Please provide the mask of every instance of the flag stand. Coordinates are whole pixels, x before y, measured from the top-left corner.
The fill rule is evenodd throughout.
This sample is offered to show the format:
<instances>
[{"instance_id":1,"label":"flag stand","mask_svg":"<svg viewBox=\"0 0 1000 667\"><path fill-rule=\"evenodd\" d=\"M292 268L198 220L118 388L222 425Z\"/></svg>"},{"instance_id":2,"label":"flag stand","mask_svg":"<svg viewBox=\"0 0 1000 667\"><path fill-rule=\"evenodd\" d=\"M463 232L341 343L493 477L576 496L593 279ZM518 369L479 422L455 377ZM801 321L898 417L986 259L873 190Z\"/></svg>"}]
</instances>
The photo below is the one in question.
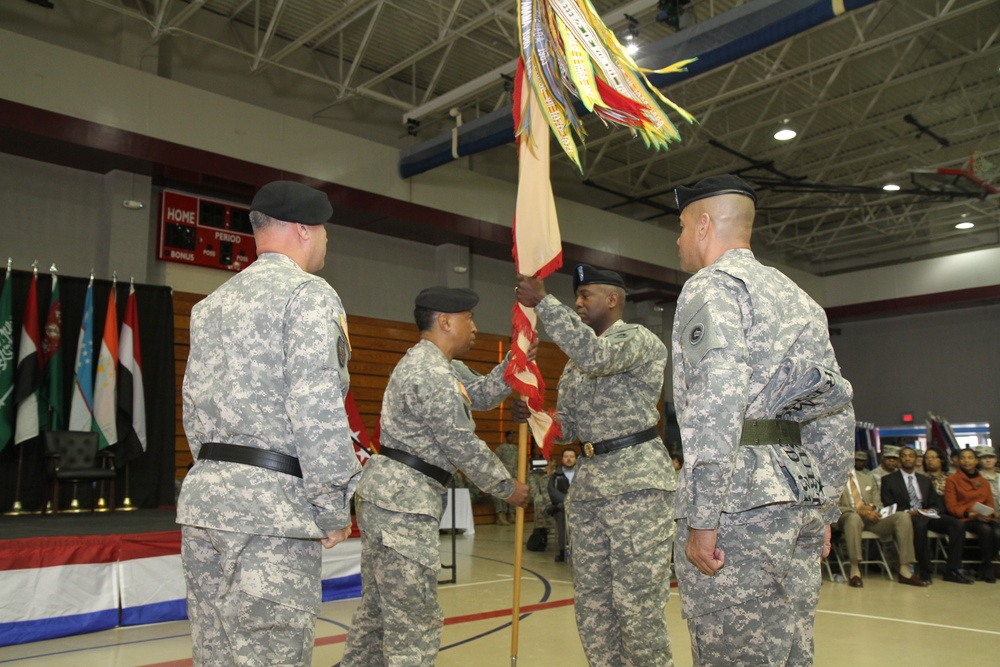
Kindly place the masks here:
<instances>
[{"instance_id":1,"label":"flag stand","mask_svg":"<svg viewBox=\"0 0 1000 667\"><path fill-rule=\"evenodd\" d=\"M129 492L129 464L127 462L125 468L125 490L124 492L125 496L121 506L117 508L120 511L133 511L137 509L130 501Z\"/></svg>"},{"instance_id":2,"label":"flag stand","mask_svg":"<svg viewBox=\"0 0 1000 667\"><path fill-rule=\"evenodd\" d=\"M525 511L524 507L518 506L516 510L514 568L511 637L511 666L516 667L517 659L519 638L520 596L523 548L524 520ZM517 478L520 483L525 483L527 463L528 431L528 423L521 423L519 429ZM526 396L521 399L527 401Z\"/></svg>"},{"instance_id":3,"label":"flag stand","mask_svg":"<svg viewBox=\"0 0 1000 667\"><path fill-rule=\"evenodd\" d=\"M16 478L16 486L14 503L12 509L4 513L5 516L16 516L28 514L32 513L24 510L20 499L21 481L23 457L23 447L18 447L19 452L17 473Z\"/></svg>"}]
</instances>

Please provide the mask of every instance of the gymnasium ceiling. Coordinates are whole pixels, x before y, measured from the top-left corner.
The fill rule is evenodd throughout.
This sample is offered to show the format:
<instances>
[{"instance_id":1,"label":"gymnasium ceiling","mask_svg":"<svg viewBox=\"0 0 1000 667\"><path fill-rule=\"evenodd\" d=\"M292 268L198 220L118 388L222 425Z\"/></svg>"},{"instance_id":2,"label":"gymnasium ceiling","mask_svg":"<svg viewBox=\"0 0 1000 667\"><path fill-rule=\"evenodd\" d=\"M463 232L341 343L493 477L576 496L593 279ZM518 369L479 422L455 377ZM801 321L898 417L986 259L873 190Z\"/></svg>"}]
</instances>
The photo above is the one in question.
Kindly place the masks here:
<instances>
[{"instance_id":1,"label":"gymnasium ceiling","mask_svg":"<svg viewBox=\"0 0 1000 667\"><path fill-rule=\"evenodd\" d=\"M609 129L590 116L582 175L560 154L552 158L556 194L655 225L677 230L672 188L715 174L737 171L761 190L754 246L759 255L822 275L1000 245L1000 197L974 185L966 193L922 179L919 188L912 172L967 168L974 156L977 178L1000 187L1000 3L995 0L880 0L738 60L670 86L664 92L699 119L695 126L677 121L684 139L666 152L651 152L625 131ZM229 67L224 93L259 103L403 149L449 131L455 124L448 112L457 108L466 122L511 104L508 79L517 53L516 0L7 0L8 28L39 36L49 22L60 25L68 45L86 50L81 35L117 35L118 48L144 54L156 49L159 74L210 88L212 77L194 71ZM644 62L642 47L669 38L677 29L656 19L661 9L656 0L593 0L593 5L623 40L633 17L641 65L658 68L671 63ZM462 160L469 168L513 181L517 174L513 149L507 145ZM682 3L681 29L745 4L739 0L690 0ZM772 136L785 119L799 134L784 144ZM897 193L882 190L887 182L902 186ZM954 228L958 222L975 223L969 231Z\"/></svg>"}]
</instances>

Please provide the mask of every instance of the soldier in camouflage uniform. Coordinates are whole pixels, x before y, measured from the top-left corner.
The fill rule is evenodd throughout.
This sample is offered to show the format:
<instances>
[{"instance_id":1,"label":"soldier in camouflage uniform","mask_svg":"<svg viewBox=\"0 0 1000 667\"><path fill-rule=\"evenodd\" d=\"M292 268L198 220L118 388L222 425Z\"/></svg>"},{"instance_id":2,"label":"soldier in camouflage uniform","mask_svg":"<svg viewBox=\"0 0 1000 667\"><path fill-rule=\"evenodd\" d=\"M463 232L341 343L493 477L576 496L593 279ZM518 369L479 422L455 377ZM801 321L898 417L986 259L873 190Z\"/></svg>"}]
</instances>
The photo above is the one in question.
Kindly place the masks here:
<instances>
[{"instance_id":1,"label":"soldier in camouflage uniform","mask_svg":"<svg viewBox=\"0 0 1000 667\"><path fill-rule=\"evenodd\" d=\"M265 185L254 198L250 217L260 255L256 261L194 307L191 319L191 348L183 384L184 429L196 462L185 478L178 502L177 520L182 526L182 553L195 665L311 665L315 620L321 605L321 545L330 548L350 535L349 501L362 471L353 450L343 399L347 392L349 347L344 310L339 297L326 281L309 274L323 267L327 236L324 224L333 213L326 195L302 184L281 181Z\"/></svg>"},{"instance_id":2,"label":"soldier in camouflage uniform","mask_svg":"<svg viewBox=\"0 0 1000 667\"><path fill-rule=\"evenodd\" d=\"M678 242L682 270L698 272L686 282L678 301L672 337L674 395L685 457L678 494L676 567L683 614L689 625L695 666L813 664L812 622L820 590L820 558L829 543L829 524L838 518L837 502L851 470L854 419L850 386L839 373L823 310L786 276L757 262L749 248L756 195L747 183L732 175L707 178L694 187L676 189L682 229Z\"/></svg>"},{"instance_id":3,"label":"soldier in camouflage uniform","mask_svg":"<svg viewBox=\"0 0 1000 667\"><path fill-rule=\"evenodd\" d=\"M505 433L505 440L493 451L512 477L516 476L518 459L517 432L508 429ZM513 522L516 514L516 508L510 505L503 499L494 497L493 499L498 525L508 525Z\"/></svg>"},{"instance_id":4,"label":"soldier in camouflage uniform","mask_svg":"<svg viewBox=\"0 0 1000 667\"><path fill-rule=\"evenodd\" d=\"M342 667L429 667L435 664L444 617L437 601L437 578L440 566L439 524L446 484L457 466L481 489L518 507L527 503L528 487L514 480L485 442L476 437L472 410L488 410L500 404L511 391L503 379L506 360L483 377L454 359L469 350L477 332L470 312L479 299L475 292L467 289L428 288L416 297L415 319L422 338L393 369L383 400L380 453L367 463L357 494L357 516L362 535L362 600L354 616L345 649Z\"/></svg>"},{"instance_id":5,"label":"soldier in camouflage uniform","mask_svg":"<svg viewBox=\"0 0 1000 667\"><path fill-rule=\"evenodd\" d=\"M677 477L657 431L658 409L667 358L666 346L647 328L622 321L625 293L623 279L616 273L579 264L574 275L576 312L546 293L541 280L519 275L517 292L520 303L533 308L547 333L569 358L558 386L557 415L565 442L583 441L582 453L567 504L567 519L570 526L576 617L579 632L590 666L643 667L673 665L664 609L669 595L669 565L673 532L673 498Z\"/></svg>"}]
</instances>

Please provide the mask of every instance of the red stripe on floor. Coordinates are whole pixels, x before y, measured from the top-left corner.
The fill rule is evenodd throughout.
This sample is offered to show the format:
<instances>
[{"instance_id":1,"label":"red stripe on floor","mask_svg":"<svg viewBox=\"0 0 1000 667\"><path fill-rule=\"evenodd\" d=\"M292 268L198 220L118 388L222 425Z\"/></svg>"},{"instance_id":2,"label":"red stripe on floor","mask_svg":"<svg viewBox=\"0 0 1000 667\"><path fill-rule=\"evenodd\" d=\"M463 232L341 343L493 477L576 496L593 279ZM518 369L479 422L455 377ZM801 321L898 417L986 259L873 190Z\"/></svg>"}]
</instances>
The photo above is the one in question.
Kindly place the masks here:
<instances>
[{"instance_id":1,"label":"red stripe on floor","mask_svg":"<svg viewBox=\"0 0 1000 667\"><path fill-rule=\"evenodd\" d=\"M503 609L459 616L449 617L444 620L444 625L451 625L503 617L511 617L513 612L512 608ZM572 598L564 599L524 606L520 610L522 614L557 608L572 605L574 601ZM320 646L346 642L347 634L335 635L317 638L314 645ZM192 667L192 659L185 659L160 663L148 664L142 667Z\"/></svg>"}]
</instances>

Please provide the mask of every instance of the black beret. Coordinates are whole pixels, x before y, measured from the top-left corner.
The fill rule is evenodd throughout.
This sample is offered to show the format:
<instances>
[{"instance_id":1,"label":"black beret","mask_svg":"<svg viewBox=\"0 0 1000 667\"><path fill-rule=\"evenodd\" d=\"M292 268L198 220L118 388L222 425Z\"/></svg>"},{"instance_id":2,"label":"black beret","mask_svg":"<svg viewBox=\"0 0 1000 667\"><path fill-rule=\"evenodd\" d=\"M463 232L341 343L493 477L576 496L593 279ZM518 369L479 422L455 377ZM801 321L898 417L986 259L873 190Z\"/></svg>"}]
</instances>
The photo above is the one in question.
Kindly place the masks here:
<instances>
[{"instance_id":1,"label":"black beret","mask_svg":"<svg viewBox=\"0 0 1000 667\"><path fill-rule=\"evenodd\" d=\"M574 293L581 285L596 284L604 284L616 286L625 289L625 284L620 274L609 270L600 270L586 264L578 264L575 269L573 281Z\"/></svg>"},{"instance_id":2,"label":"black beret","mask_svg":"<svg viewBox=\"0 0 1000 667\"><path fill-rule=\"evenodd\" d=\"M438 286L424 289L417 296L415 300L415 306L443 313L454 313L470 311L479 303L479 295L471 289L465 288L450 288Z\"/></svg>"},{"instance_id":3,"label":"black beret","mask_svg":"<svg viewBox=\"0 0 1000 667\"><path fill-rule=\"evenodd\" d=\"M326 193L297 182L289 181L274 181L263 186L256 194L251 204L251 210L260 212L277 220L308 225L320 225L330 220L334 211Z\"/></svg>"},{"instance_id":4,"label":"black beret","mask_svg":"<svg viewBox=\"0 0 1000 667\"><path fill-rule=\"evenodd\" d=\"M708 177L700 181L693 187L678 186L675 190L675 194L678 212L682 212L686 206L693 202L711 197L728 194L739 194L749 197L756 204L757 196L753 188L742 179L737 176L727 174Z\"/></svg>"}]
</instances>

